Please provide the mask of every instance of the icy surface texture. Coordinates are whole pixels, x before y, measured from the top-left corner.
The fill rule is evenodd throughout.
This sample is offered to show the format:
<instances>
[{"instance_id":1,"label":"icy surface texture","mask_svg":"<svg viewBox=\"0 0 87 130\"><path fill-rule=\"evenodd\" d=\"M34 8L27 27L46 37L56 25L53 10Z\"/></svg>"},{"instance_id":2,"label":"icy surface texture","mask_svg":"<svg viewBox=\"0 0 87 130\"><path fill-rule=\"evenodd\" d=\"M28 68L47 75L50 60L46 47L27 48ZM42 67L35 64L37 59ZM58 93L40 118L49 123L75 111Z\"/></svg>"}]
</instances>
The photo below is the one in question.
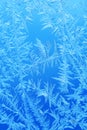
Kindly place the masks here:
<instances>
[{"instance_id":1,"label":"icy surface texture","mask_svg":"<svg viewBox=\"0 0 87 130\"><path fill-rule=\"evenodd\" d=\"M87 130L87 10L86 8L87 4L87 0L4 0L0 2L0 130Z\"/></svg>"}]
</instances>

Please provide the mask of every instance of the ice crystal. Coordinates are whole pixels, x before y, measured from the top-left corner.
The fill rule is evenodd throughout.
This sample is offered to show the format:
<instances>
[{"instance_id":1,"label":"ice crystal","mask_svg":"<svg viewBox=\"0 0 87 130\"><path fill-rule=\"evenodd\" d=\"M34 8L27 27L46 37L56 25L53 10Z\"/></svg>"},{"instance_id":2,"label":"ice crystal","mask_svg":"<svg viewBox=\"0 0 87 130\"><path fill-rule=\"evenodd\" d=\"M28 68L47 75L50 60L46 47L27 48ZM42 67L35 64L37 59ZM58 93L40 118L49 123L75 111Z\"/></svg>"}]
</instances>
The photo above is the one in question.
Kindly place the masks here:
<instances>
[{"instance_id":1,"label":"ice crystal","mask_svg":"<svg viewBox=\"0 0 87 130\"><path fill-rule=\"evenodd\" d=\"M0 130L63 130L78 130L76 129L86 130L87 128L87 72L87 14L86 16L87 11L85 7L87 4L86 0L80 1L82 0L66 0L68 1L62 0L31 0L15 0L9 1L3 0L5 1L0 1L0 62ZM43 31L48 31L53 37L52 42L51 40L45 41L41 39L40 35L31 38L31 33L32 26L34 32L43 34ZM33 26L34 23L36 24L40 24L39 32ZM37 23L34 21L34 17L38 18L39 23Z\"/></svg>"}]
</instances>

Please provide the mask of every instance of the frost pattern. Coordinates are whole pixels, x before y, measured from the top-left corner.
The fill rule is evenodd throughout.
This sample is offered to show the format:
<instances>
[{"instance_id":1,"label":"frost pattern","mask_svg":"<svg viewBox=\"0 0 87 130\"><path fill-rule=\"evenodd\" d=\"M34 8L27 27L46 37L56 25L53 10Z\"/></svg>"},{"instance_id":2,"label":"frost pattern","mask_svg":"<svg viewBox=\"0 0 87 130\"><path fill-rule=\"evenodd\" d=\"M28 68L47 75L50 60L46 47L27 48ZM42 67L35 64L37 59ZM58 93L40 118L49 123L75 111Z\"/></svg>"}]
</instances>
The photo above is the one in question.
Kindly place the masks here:
<instances>
[{"instance_id":1,"label":"frost pattern","mask_svg":"<svg viewBox=\"0 0 87 130\"><path fill-rule=\"evenodd\" d=\"M0 62L0 129L7 130L62 130L80 128L83 130L87 129L87 81L87 21L87 17L85 13L85 9L81 8L80 13L78 9L87 5L87 1L76 0L74 5L72 5L72 1L68 0L67 1L63 0L37 0L39 1L33 0L32 2L29 0L19 0L5 1L0 1ZM44 43L41 39L36 36L36 40L35 38L34 41L30 41L30 31L29 24L33 25L32 24L34 20L34 15L40 16L41 31L48 29L52 32L54 36L54 40L52 43L49 41ZM73 14L72 9L76 9L77 14ZM69 5L70 4L73 6L71 11Z\"/></svg>"}]
</instances>

